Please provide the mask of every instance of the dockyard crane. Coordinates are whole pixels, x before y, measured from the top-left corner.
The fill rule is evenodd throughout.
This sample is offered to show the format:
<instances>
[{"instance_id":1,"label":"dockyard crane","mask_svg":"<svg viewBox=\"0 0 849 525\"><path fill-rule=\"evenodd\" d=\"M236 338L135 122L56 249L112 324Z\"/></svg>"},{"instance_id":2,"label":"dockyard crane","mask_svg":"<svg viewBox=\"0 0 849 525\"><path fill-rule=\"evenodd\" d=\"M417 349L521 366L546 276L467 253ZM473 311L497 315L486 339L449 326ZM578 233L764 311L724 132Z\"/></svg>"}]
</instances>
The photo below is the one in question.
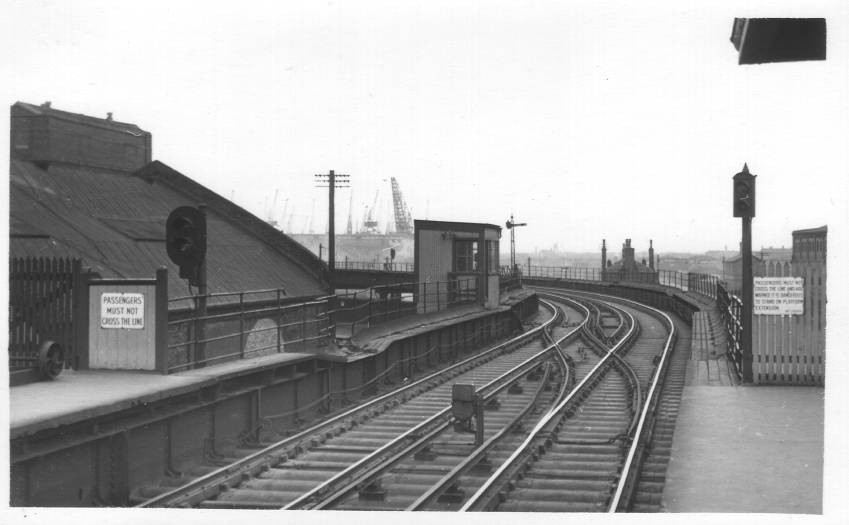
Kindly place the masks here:
<instances>
[{"instance_id":1,"label":"dockyard crane","mask_svg":"<svg viewBox=\"0 0 849 525\"><path fill-rule=\"evenodd\" d=\"M395 177L391 177L391 184L393 196L394 213L396 228L396 232L409 234L413 233L413 224L410 211L405 202L398 183Z\"/></svg>"},{"instance_id":2,"label":"dockyard crane","mask_svg":"<svg viewBox=\"0 0 849 525\"><path fill-rule=\"evenodd\" d=\"M307 229L308 233L314 233L314 223L313 219L315 215L315 198L313 198L312 203L310 215L308 221L308 225Z\"/></svg>"},{"instance_id":3,"label":"dockyard crane","mask_svg":"<svg viewBox=\"0 0 849 525\"><path fill-rule=\"evenodd\" d=\"M279 194L279 189L275 189L274 197L270 206L266 211L267 215L267 222L276 228L278 224L276 220L274 220L274 211Z\"/></svg>"},{"instance_id":4,"label":"dockyard crane","mask_svg":"<svg viewBox=\"0 0 849 525\"><path fill-rule=\"evenodd\" d=\"M363 230L369 233L378 233L378 222L375 216L375 211L377 206L379 193L379 188L375 194L374 201L372 205L369 209L366 217L363 222Z\"/></svg>"},{"instance_id":5,"label":"dockyard crane","mask_svg":"<svg viewBox=\"0 0 849 525\"><path fill-rule=\"evenodd\" d=\"M346 232L350 236L353 232L353 191L351 191L349 201L349 212L347 225Z\"/></svg>"}]
</instances>

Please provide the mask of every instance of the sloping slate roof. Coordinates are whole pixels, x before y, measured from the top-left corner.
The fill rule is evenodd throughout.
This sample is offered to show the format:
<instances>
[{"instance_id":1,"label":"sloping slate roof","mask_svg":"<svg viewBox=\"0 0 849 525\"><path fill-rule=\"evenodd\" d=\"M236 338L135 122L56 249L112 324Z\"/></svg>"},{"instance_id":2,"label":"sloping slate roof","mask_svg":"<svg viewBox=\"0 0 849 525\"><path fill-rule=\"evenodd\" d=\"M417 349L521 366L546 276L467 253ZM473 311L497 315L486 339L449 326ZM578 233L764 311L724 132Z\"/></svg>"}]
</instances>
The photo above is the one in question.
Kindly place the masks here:
<instances>
[{"instance_id":1,"label":"sloping slate roof","mask_svg":"<svg viewBox=\"0 0 849 525\"><path fill-rule=\"evenodd\" d=\"M283 249L295 242L272 228L261 236L217 200L226 201L195 182L194 195L190 197L172 181L161 183L154 177L143 178L118 172L65 165L51 164L45 171L31 162L12 159L10 174L10 257L59 256L79 257L104 277L152 277L157 267L166 266L169 270L169 297L188 296L189 291L177 268L167 257L164 240L165 222L170 211L177 206L197 204L199 196L208 204L208 235L207 268L210 293L277 288L284 288L286 298L322 296L327 290L317 258L311 259L299 251L294 258ZM171 169L160 163L152 163L156 170ZM209 195L195 195L200 191ZM308 267L314 260L315 268Z\"/></svg>"}]
</instances>

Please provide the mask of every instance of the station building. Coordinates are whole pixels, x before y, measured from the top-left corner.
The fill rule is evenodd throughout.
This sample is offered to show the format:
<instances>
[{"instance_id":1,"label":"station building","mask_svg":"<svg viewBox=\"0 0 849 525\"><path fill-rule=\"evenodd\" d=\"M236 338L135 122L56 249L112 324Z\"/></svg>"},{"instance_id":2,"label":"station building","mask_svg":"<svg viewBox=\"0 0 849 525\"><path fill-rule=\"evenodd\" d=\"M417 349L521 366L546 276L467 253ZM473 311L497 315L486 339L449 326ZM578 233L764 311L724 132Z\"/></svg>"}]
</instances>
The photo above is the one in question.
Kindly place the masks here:
<instances>
[{"instance_id":1,"label":"station building","mask_svg":"<svg viewBox=\"0 0 849 525\"><path fill-rule=\"evenodd\" d=\"M155 292L145 291L145 327L164 317L153 312L168 310L167 339L155 344L158 349L189 336L189 324L177 327L172 323L192 316L197 304L190 298L199 291L179 276L179 268L166 256L166 219L176 207L206 205L207 242L206 259L209 315L231 313L241 308L239 291L266 290L250 296L244 302L274 301L277 306L295 304L330 293L328 269L313 253L251 213L160 161L152 160L152 135L134 124L82 115L54 109L50 103L39 105L17 102L11 108L9 245L10 277L10 367L14 381L27 381L42 342L54 339L64 351L64 361L76 368L152 369L154 361L153 339L147 341L147 358L139 365L127 351L118 359L92 351L87 338L102 336L102 332L85 330L82 311L100 312L81 290L103 289L93 283L108 280L155 280ZM207 323L209 338L221 331L232 331L233 319ZM208 343L206 356L226 355L229 339ZM269 321L259 318L246 320L245 331ZM243 347L254 345L250 335ZM114 345L103 342L104 353ZM45 292L48 302L37 294Z\"/></svg>"},{"instance_id":2,"label":"station building","mask_svg":"<svg viewBox=\"0 0 849 525\"><path fill-rule=\"evenodd\" d=\"M10 181L10 258L53 257L78 258L101 277L149 277L161 266L169 268L169 297L190 296L192 291L178 274L178 268L167 258L165 246L165 220L172 209L184 205L207 204L208 281L209 293L276 288L284 290L286 299L320 296L330 289L326 269L314 254L261 219L162 162L152 160L152 135L133 124L118 122L110 114L104 119L57 110L48 102L39 106L18 101L11 108Z\"/></svg>"}]
</instances>

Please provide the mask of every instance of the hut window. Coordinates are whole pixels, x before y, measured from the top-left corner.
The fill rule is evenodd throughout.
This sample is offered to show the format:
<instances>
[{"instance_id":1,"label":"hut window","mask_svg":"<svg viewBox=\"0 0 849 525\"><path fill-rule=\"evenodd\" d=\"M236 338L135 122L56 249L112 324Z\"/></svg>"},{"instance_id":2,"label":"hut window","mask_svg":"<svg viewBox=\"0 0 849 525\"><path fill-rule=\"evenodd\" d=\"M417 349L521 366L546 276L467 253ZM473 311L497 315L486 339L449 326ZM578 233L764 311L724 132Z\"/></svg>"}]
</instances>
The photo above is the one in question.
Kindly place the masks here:
<instances>
[{"instance_id":1,"label":"hut window","mask_svg":"<svg viewBox=\"0 0 849 525\"><path fill-rule=\"evenodd\" d=\"M455 257L454 262L454 270L457 272L470 272L477 271L478 267L478 242L473 240L456 240L454 250Z\"/></svg>"}]
</instances>

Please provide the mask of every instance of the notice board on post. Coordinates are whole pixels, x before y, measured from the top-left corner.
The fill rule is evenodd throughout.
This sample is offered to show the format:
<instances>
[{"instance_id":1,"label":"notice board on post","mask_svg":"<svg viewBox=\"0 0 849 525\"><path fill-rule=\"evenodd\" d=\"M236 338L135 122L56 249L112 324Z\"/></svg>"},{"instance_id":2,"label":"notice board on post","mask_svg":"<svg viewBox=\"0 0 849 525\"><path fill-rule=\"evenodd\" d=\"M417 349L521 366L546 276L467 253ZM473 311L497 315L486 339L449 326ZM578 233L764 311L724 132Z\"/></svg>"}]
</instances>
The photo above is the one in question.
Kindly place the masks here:
<instances>
[{"instance_id":1,"label":"notice board on post","mask_svg":"<svg viewBox=\"0 0 849 525\"><path fill-rule=\"evenodd\" d=\"M804 311L804 292L803 277L754 277L754 290L753 313L757 315L802 315Z\"/></svg>"}]
</instances>

